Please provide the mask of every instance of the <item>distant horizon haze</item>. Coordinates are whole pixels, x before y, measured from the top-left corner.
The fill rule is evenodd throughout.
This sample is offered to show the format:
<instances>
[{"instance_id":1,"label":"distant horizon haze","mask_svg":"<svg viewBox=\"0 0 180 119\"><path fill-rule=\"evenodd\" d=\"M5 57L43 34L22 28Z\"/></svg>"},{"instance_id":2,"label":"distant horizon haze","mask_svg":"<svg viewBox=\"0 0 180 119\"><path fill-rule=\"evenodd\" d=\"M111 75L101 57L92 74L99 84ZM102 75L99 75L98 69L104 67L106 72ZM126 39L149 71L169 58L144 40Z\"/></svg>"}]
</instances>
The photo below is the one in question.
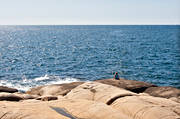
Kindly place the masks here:
<instances>
[{"instance_id":1,"label":"distant horizon haze","mask_svg":"<svg viewBox=\"0 0 180 119\"><path fill-rule=\"evenodd\" d=\"M104 0L74 0L33 0L29 1L21 0L0 0L0 25L180 25L180 0L145 0L147 1L141 0L114 0L110 1Z\"/></svg>"}]
</instances>

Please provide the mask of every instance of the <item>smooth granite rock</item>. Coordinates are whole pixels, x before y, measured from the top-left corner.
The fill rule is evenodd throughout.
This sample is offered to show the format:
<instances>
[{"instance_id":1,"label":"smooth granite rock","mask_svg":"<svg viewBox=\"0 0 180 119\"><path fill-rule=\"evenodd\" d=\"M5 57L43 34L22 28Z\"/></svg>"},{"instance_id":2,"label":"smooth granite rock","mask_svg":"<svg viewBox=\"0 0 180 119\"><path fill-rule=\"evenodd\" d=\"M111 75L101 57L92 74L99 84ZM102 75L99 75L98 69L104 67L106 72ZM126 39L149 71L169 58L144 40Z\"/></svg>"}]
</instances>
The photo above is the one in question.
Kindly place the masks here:
<instances>
[{"instance_id":1,"label":"smooth granite rock","mask_svg":"<svg viewBox=\"0 0 180 119\"><path fill-rule=\"evenodd\" d=\"M133 81L115 81L111 79L107 79L104 84L100 81L86 82L76 82L67 84L63 84L44 86L38 87L32 89L26 93L0 93L0 119L180 119L180 113L179 90L174 88L153 87L153 85L144 83L137 82L137 84ZM126 82L127 85L123 87L123 83L121 82ZM155 94L155 96L150 96ZM129 91L133 90L134 92ZM135 87L133 88L133 84Z\"/></svg>"},{"instance_id":2,"label":"smooth granite rock","mask_svg":"<svg viewBox=\"0 0 180 119\"><path fill-rule=\"evenodd\" d=\"M45 95L47 96L42 96L35 99L37 100L46 101L57 100L58 98L58 97L50 95Z\"/></svg>"},{"instance_id":3,"label":"smooth granite rock","mask_svg":"<svg viewBox=\"0 0 180 119\"><path fill-rule=\"evenodd\" d=\"M129 90L136 93L140 93L144 92L147 88L152 87L156 87L156 85L140 81L131 80L119 79L121 80L109 79L104 79L102 80L97 80L94 82L98 82L114 86L128 90Z\"/></svg>"},{"instance_id":4,"label":"smooth granite rock","mask_svg":"<svg viewBox=\"0 0 180 119\"><path fill-rule=\"evenodd\" d=\"M167 99L170 99L176 102L180 103L180 96L178 97L172 97Z\"/></svg>"},{"instance_id":5,"label":"smooth granite rock","mask_svg":"<svg viewBox=\"0 0 180 119\"><path fill-rule=\"evenodd\" d=\"M134 119L179 119L180 117L179 113L180 109L180 104L168 99L162 98L158 98L150 96L125 96L127 97L120 98L114 101L111 105L114 109L116 109L125 114L128 116L132 117Z\"/></svg>"},{"instance_id":6,"label":"smooth granite rock","mask_svg":"<svg viewBox=\"0 0 180 119\"><path fill-rule=\"evenodd\" d=\"M156 97L162 97L167 98L178 97L176 98L180 97L180 90L172 87L151 87L147 89L144 91L144 92Z\"/></svg>"},{"instance_id":7,"label":"smooth granite rock","mask_svg":"<svg viewBox=\"0 0 180 119\"><path fill-rule=\"evenodd\" d=\"M10 101L18 101L24 99L22 97L16 94L8 93L0 93L0 101L5 101L3 100Z\"/></svg>"},{"instance_id":8,"label":"smooth granite rock","mask_svg":"<svg viewBox=\"0 0 180 119\"><path fill-rule=\"evenodd\" d=\"M18 92L18 90L14 88L10 88L5 86L0 86L0 92L4 92L13 93Z\"/></svg>"},{"instance_id":9,"label":"smooth granite rock","mask_svg":"<svg viewBox=\"0 0 180 119\"><path fill-rule=\"evenodd\" d=\"M118 88L113 86L100 83L96 82L88 82L86 83L85 83L71 90L65 97L69 99L83 99L96 101L101 102L108 104L109 104L114 100L120 97L128 96L132 96L137 95L137 94L124 89Z\"/></svg>"},{"instance_id":10,"label":"smooth granite rock","mask_svg":"<svg viewBox=\"0 0 180 119\"><path fill-rule=\"evenodd\" d=\"M133 119L125 115L117 110L112 108L112 107L107 105L103 103L85 100L73 100L65 99L60 101L40 102L23 102L19 103L7 102L0 102L0 118L3 119Z\"/></svg>"},{"instance_id":11,"label":"smooth granite rock","mask_svg":"<svg viewBox=\"0 0 180 119\"><path fill-rule=\"evenodd\" d=\"M35 99L39 97L38 95L33 95L17 92L19 93L13 93L16 95L20 97L24 100L33 99Z\"/></svg>"},{"instance_id":12,"label":"smooth granite rock","mask_svg":"<svg viewBox=\"0 0 180 119\"><path fill-rule=\"evenodd\" d=\"M63 95L63 96L67 94L69 92L74 88L78 86L79 85L83 84L85 82L71 82L73 83L59 84L47 85L33 88L25 93L28 93L26 94L37 95L41 95L39 96L48 95L55 95L53 96Z\"/></svg>"}]
</instances>

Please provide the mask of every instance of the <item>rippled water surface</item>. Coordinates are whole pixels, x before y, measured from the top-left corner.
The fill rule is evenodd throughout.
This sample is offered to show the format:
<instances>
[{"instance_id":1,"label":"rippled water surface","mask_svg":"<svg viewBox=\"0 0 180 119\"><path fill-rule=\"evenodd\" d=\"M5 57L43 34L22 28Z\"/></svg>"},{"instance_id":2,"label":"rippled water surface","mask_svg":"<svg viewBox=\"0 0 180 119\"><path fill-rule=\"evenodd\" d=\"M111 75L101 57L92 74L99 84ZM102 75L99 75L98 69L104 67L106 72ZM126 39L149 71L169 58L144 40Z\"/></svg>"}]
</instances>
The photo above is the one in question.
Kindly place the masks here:
<instances>
[{"instance_id":1,"label":"rippled water surface","mask_svg":"<svg viewBox=\"0 0 180 119\"><path fill-rule=\"evenodd\" d=\"M112 73L117 71L121 77L132 80L137 80L149 82L163 86L172 86L180 88L180 50L179 46L180 42L180 26L0 26L0 85L5 85L15 87L24 90L34 86L55 83L71 82L81 80L93 80L113 77Z\"/></svg>"}]
</instances>

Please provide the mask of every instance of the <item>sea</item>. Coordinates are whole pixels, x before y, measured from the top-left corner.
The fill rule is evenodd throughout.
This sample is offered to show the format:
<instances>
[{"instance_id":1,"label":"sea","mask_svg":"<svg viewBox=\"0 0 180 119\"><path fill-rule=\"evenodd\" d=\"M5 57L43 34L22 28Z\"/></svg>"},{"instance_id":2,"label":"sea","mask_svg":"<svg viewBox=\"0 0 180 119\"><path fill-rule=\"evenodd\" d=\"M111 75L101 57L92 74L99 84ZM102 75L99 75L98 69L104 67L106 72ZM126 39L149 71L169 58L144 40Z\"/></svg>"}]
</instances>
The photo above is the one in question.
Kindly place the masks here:
<instances>
[{"instance_id":1,"label":"sea","mask_svg":"<svg viewBox=\"0 0 180 119\"><path fill-rule=\"evenodd\" d=\"M25 25L3 26L0 26L0 85L16 88L23 91L26 91L33 87L44 85L65 83L77 81L90 81L102 79L113 78L114 72L118 72L120 77L125 79L143 81L155 84L159 86L172 86L180 89L180 25L48 25Z\"/></svg>"}]
</instances>

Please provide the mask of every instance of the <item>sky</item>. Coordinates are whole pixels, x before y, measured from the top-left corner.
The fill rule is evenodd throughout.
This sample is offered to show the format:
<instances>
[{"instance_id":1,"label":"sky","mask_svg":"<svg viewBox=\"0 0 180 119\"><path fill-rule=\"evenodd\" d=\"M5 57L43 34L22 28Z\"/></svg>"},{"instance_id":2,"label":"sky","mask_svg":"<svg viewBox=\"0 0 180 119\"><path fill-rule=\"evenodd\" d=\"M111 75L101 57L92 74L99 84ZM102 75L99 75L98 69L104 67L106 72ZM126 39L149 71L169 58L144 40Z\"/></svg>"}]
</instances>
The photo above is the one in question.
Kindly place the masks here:
<instances>
[{"instance_id":1,"label":"sky","mask_svg":"<svg viewBox=\"0 0 180 119\"><path fill-rule=\"evenodd\" d=\"M59 25L63 24L68 25L68 24L77 25L81 24L84 25L89 25L100 24L98 25L107 24L117 25L126 24L180 24L180 0L0 0L0 25Z\"/></svg>"}]
</instances>

